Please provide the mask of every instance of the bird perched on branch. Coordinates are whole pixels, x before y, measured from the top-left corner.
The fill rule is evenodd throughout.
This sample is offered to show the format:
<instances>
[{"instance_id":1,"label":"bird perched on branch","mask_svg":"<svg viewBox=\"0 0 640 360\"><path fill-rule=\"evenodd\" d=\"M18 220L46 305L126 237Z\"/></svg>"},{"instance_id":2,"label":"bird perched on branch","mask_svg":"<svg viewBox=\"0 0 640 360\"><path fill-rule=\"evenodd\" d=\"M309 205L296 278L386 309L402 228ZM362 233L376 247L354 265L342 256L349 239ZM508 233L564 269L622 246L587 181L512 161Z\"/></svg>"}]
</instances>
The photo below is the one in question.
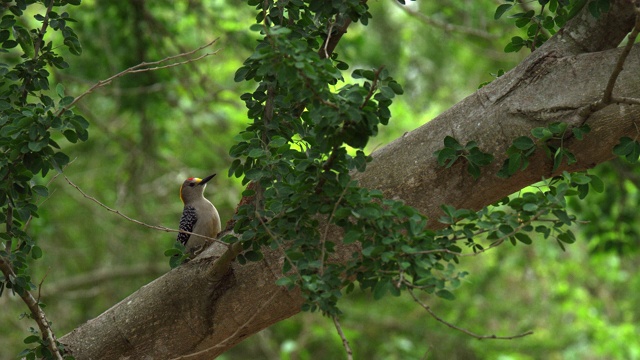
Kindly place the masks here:
<instances>
[{"instance_id":1,"label":"bird perched on branch","mask_svg":"<svg viewBox=\"0 0 640 360\"><path fill-rule=\"evenodd\" d=\"M184 245L191 258L198 254L206 242L213 241L204 237L215 238L221 230L221 224L219 215L216 209L210 201L205 198L203 194L206 184L217 174L213 174L203 179L191 177L185 180L180 188L180 197L184 205L183 213L180 220L179 229L185 231L195 234L179 233L177 237L177 241ZM201 235L206 237L197 236Z\"/></svg>"}]
</instances>

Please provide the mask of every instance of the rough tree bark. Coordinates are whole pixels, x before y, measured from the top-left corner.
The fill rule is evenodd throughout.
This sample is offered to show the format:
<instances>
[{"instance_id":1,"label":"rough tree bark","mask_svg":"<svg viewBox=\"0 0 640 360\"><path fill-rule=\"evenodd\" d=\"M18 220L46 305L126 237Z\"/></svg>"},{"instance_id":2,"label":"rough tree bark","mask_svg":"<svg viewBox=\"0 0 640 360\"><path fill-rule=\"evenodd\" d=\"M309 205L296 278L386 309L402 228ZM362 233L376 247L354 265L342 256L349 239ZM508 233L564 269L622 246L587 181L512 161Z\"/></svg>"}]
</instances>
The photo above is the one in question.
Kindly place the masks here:
<instances>
[{"instance_id":1,"label":"rough tree bark","mask_svg":"<svg viewBox=\"0 0 640 360\"><path fill-rule=\"evenodd\" d=\"M367 171L358 175L361 185L382 190L387 197L401 199L420 210L431 219L438 219L440 204L449 204L459 208L478 209L543 178L552 176L552 162L543 155L536 156L527 169L506 180L494 175L504 160L504 152L514 138L528 134L532 128L559 121L577 125L587 122L592 130L582 142L568 137L565 142L579 161L568 170L583 170L613 158L611 150L621 136L637 136L638 128L634 121L640 116L640 105L611 104L585 118L579 115L581 109L600 99L620 53L616 48L634 24L634 11L630 1L615 1L609 13L596 20L584 12L575 18L561 31L514 69L468 97L429 123L403 136L375 153ZM302 299L298 293L285 291L274 284L281 268L282 260L279 251L266 251L264 261L243 266L233 263L227 267L224 255L218 259L219 249L212 247L192 262L171 271L142 288L110 309L60 339L78 359L212 359L256 332L299 312ZM482 169L482 176L475 182L462 164L445 169L437 165L433 152L443 147L442 141L449 134L463 143L477 141L481 150L497 156L493 166ZM640 97L640 84L634 75L640 73L640 46L635 46L615 87L614 96ZM349 250L338 255L349 256Z\"/></svg>"}]
</instances>

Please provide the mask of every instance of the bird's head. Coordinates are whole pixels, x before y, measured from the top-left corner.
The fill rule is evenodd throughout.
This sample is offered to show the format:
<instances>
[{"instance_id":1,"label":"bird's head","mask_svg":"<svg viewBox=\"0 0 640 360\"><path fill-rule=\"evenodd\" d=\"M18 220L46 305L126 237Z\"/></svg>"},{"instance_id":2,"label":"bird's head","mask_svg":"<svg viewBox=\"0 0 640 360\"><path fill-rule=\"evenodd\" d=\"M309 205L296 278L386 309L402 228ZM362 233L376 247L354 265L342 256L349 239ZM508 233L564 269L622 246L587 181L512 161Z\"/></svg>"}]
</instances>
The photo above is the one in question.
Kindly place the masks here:
<instances>
[{"instance_id":1,"label":"bird's head","mask_svg":"<svg viewBox=\"0 0 640 360\"><path fill-rule=\"evenodd\" d=\"M203 193L207 182L211 180L217 174L213 174L209 176L202 179L194 177L190 177L184 181L180 188L180 197L183 203L187 203L198 198L203 196Z\"/></svg>"}]
</instances>

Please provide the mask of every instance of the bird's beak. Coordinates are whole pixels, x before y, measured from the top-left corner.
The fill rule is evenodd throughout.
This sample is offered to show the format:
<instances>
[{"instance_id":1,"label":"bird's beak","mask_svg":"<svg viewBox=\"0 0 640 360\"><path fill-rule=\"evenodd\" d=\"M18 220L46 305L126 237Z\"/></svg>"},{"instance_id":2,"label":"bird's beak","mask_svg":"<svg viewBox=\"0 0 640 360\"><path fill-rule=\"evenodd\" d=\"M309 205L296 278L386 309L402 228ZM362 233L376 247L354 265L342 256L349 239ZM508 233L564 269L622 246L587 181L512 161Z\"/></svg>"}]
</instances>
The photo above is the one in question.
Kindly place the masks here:
<instances>
[{"instance_id":1,"label":"bird's beak","mask_svg":"<svg viewBox=\"0 0 640 360\"><path fill-rule=\"evenodd\" d=\"M211 175L207 177L206 177L199 182L198 185L200 186L204 185L214 177L217 175L215 173Z\"/></svg>"}]
</instances>

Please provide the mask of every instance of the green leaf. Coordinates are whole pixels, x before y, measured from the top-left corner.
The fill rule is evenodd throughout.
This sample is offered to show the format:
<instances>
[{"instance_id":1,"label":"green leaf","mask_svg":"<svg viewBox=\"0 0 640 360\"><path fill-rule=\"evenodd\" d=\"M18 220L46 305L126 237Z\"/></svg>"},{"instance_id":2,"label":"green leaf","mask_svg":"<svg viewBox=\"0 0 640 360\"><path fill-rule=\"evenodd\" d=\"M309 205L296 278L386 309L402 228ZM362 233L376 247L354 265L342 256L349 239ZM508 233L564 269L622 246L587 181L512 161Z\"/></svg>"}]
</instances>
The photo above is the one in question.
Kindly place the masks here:
<instances>
[{"instance_id":1,"label":"green leaf","mask_svg":"<svg viewBox=\"0 0 640 360\"><path fill-rule=\"evenodd\" d=\"M469 154L466 159L470 162L475 164L479 166L486 166L492 163L494 159L493 155L486 153L482 152L479 148L475 147L471 149ZM468 143L467 146L469 145Z\"/></svg>"},{"instance_id":2,"label":"green leaf","mask_svg":"<svg viewBox=\"0 0 640 360\"><path fill-rule=\"evenodd\" d=\"M35 335L30 335L24 339L24 343L27 344L39 342L41 339L39 336Z\"/></svg>"},{"instance_id":3,"label":"green leaf","mask_svg":"<svg viewBox=\"0 0 640 360\"><path fill-rule=\"evenodd\" d=\"M530 138L527 136L523 136L516 138L513 142L513 146L516 148L520 150L528 150L534 147L535 145L534 141Z\"/></svg>"},{"instance_id":4,"label":"green leaf","mask_svg":"<svg viewBox=\"0 0 640 360\"><path fill-rule=\"evenodd\" d=\"M77 143L78 139L77 133L75 131L71 130L65 130L63 133L63 134L68 141L72 143Z\"/></svg>"},{"instance_id":5,"label":"green leaf","mask_svg":"<svg viewBox=\"0 0 640 360\"><path fill-rule=\"evenodd\" d=\"M170 248L170 249L165 250L164 255L168 257L171 256L177 255L181 255L183 252L178 249L174 248Z\"/></svg>"},{"instance_id":6,"label":"green leaf","mask_svg":"<svg viewBox=\"0 0 640 360\"><path fill-rule=\"evenodd\" d=\"M446 162L451 160L451 162L446 166L447 168L451 166L455 161L458 157L457 152L453 149L449 148L446 148L439 150L434 153L437 157L437 161L440 166L445 166Z\"/></svg>"},{"instance_id":7,"label":"green leaf","mask_svg":"<svg viewBox=\"0 0 640 360\"><path fill-rule=\"evenodd\" d=\"M350 230L344 235L343 242L343 243L348 244L353 243L359 240L362 236L362 232L359 230Z\"/></svg>"},{"instance_id":8,"label":"green leaf","mask_svg":"<svg viewBox=\"0 0 640 360\"><path fill-rule=\"evenodd\" d=\"M543 127L539 127L531 130L532 135L536 138L542 140L546 140L552 137L553 133L548 129Z\"/></svg>"},{"instance_id":9,"label":"green leaf","mask_svg":"<svg viewBox=\"0 0 640 360\"><path fill-rule=\"evenodd\" d=\"M439 297L448 300L455 300L455 295L451 292L445 289L437 290L435 294Z\"/></svg>"},{"instance_id":10,"label":"green leaf","mask_svg":"<svg viewBox=\"0 0 640 360\"><path fill-rule=\"evenodd\" d=\"M255 262L259 261L263 259L263 255L261 252L252 250L244 253L245 258L249 261L254 262Z\"/></svg>"},{"instance_id":11,"label":"green leaf","mask_svg":"<svg viewBox=\"0 0 640 360\"><path fill-rule=\"evenodd\" d=\"M496 9L496 11L494 15L494 19L497 20L506 12L512 8L513 6L513 4L500 4Z\"/></svg>"},{"instance_id":12,"label":"green leaf","mask_svg":"<svg viewBox=\"0 0 640 360\"><path fill-rule=\"evenodd\" d=\"M474 180L479 178L481 173L480 170L479 166L474 163L470 162L469 162L467 166L467 170L471 176L475 179Z\"/></svg>"},{"instance_id":13,"label":"green leaf","mask_svg":"<svg viewBox=\"0 0 640 360\"><path fill-rule=\"evenodd\" d=\"M391 286L392 286L389 280L384 280L380 279L376 284L373 290L373 296L375 300L378 300L385 296Z\"/></svg>"},{"instance_id":14,"label":"green leaf","mask_svg":"<svg viewBox=\"0 0 640 360\"><path fill-rule=\"evenodd\" d=\"M640 157L640 144L636 141L634 141L633 147L632 151L628 154L626 156L627 161L631 162L632 163L636 163Z\"/></svg>"},{"instance_id":15,"label":"green leaf","mask_svg":"<svg viewBox=\"0 0 640 360\"><path fill-rule=\"evenodd\" d=\"M566 211L562 210L553 210L553 214L564 224L567 225L571 225L572 221Z\"/></svg>"},{"instance_id":16,"label":"green leaf","mask_svg":"<svg viewBox=\"0 0 640 360\"><path fill-rule=\"evenodd\" d=\"M566 231L566 232L559 234L557 238L561 241L565 243L570 244L574 243L576 239L575 238L574 233L569 230Z\"/></svg>"},{"instance_id":17,"label":"green leaf","mask_svg":"<svg viewBox=\"0 0 640 360\"><path fill-rule=\"evenodd\" d=\"M613 151L614 154L620 156L625 156L629 154L633 151L635 141L628 137L623 137L619 139L619 143L618 144L614 146Z\"/></svg>"},{"instance_id":18,"label":"green leaf","mask_svg":"<svg viewBox=\"0 0 640 360\"><path fill-rule=\"evenodd\" d=\"M277 279L276 282L275 282L277 286L291 287L295 285L294 281L289 277L284 277Z\"/></svg>"},{"instance_id":19,"label":"green leaf","mask_svg":"<svg viewBox=\"0 0 640 360\"><path fill-rule=\"evenodd\" d=\"M56 86L56 92L58 96L58 97L63 98L65 93L65 88L63 84L62 83L58 83Z\"/></svg>"},{"instance_id":20,"label":"green leaf","mask_svg":"<svg viewBox=\"0 0 640 360\"><path fill-rule=\"evenodd\" d=\"M523 243L528 245L532 244L532 240L531 239L527 234L521 233L516 233L515 236L517 240Z\"/></svg>"},{"instance_id":21,"label":"green leaf","mask_svg":"<svg viewBox=\"0 0 640 360\"><path fill-rule=\"evenodd\" d=\"M34 57L35 51L33 41L31 36L28 30L20 26L13 26L13 33L14 37L20 46L25 55L30 58Z\"/></svg>"},{"instance_id":22,"label":"green leaf","mask_svg":"<svg viewBox=\"0 0 640 360\"><path fill-rule=\"evenodd\" d=\"M509 176L514 174L520 169L522 161L522 155L519 153L515 153L510 155L508 159L508 163L507 172Z\"/></svg>"},{"instance_id":23,"label":"green leaf","mask_svg":"<svg viewBox=\"0 0 640 360\"><path fill-rule=\"evenodd\" d=\"M571 181L577 184L587 184L591 181L591 177L585 174L579 173L575 173L571 175Z\"/></svg>"},{"instance_id":24,"label":"green leaf","mask_svg":"<svg viewBox=\"0 0 640 360\"><path fill-rule=\"evenodd\" d=\"M39 246L35 245L34 245L31 250L31 254L32 258L36 260L42 257L43 256L43 252L41 248Z\"/></svg>"},{"instance_id":25,"label":"green leaf","mask_svg":"<svg viewBox=\"0 0 640 360\"><path fill-rule=\"evenodd\" d=\"M36 185L32 187L32 191L38 195L39 196L44 197L48 197L49 193L47 187L40 185Z\"/></svg>"},{"instance_id":26,"label":"green leaf","mask_svg":"<svg viewBox=\"0 0 640 360\"><path fill-rule=\"evenodd\" d=\"M77 37L73 36L70 36L65 38L63 42L68 48L70 52L74 55L78 56L82 54L82 47Z\"/></svg>"},{"instance_id":27,"label":"green leaf","mask_svg":"<svg viewBox=\"0 0 640 360\"><path fill-rule=\"evenodd\" d=\"M589 133L590 131L590 127L586 124L582 125L584 126L577 127L572 129L572 131L575 137L579 140L583 140L585 134Z\"/></svg>"},{"instance_id":28,"label":"green leaf","mask_svg":"<svg viewBox=\"0 0 640 360\"><path fill-rule=\"evenodd\" d=\"M456 150L462 150L463 148L463 146L454 138L450 136L446 136L444 139L444 144L446 148L450 148Z\"/></svg>"},{"instance_id":29,"label":"green leaf","mask_svg":"<svg viewBox=\"0 0 640 360\"><path fill-rule=\"evenodd\" d=\"M388 86L393 90L395 94L400 95L401 95L405 92L404 91L401 85L398 83L394 81L392 81L388 83Z\"/></svg>"},{"instance_id":30,"label":"green leaf","mask_svg":"<svg viewBox=\"0 0 640 360\"><path fill-rule=\"evenodd\" d=\"M604 184L603 182L598 176L594 175L588 175L591 177L591 180L590 184L593 190L599 193L602 193L604 190Z\"/></svg>"},{"instance_id":31,"label":"green leaf","mask_svg":"<svg viewBox=\"0 0 640 360\"><path fill-rule=\"evenodd\" d=\"M568 126L568 124L564 122L556 122L549 125L548 128L552 133L556 135L560 135L564 133L566 130Z\"/></svg>"},{"instance_id":32,"label":"green leaf","mask_svg":"<svg viewBox=\"0 0 640 360\"><path fill-rule=\"evenodd\" d=\"M48 141L45 139L38 141L30 141L28 144L29 151L30 150L34 152L38 152L48 145Z\"/></svg>"}]
</instances>

